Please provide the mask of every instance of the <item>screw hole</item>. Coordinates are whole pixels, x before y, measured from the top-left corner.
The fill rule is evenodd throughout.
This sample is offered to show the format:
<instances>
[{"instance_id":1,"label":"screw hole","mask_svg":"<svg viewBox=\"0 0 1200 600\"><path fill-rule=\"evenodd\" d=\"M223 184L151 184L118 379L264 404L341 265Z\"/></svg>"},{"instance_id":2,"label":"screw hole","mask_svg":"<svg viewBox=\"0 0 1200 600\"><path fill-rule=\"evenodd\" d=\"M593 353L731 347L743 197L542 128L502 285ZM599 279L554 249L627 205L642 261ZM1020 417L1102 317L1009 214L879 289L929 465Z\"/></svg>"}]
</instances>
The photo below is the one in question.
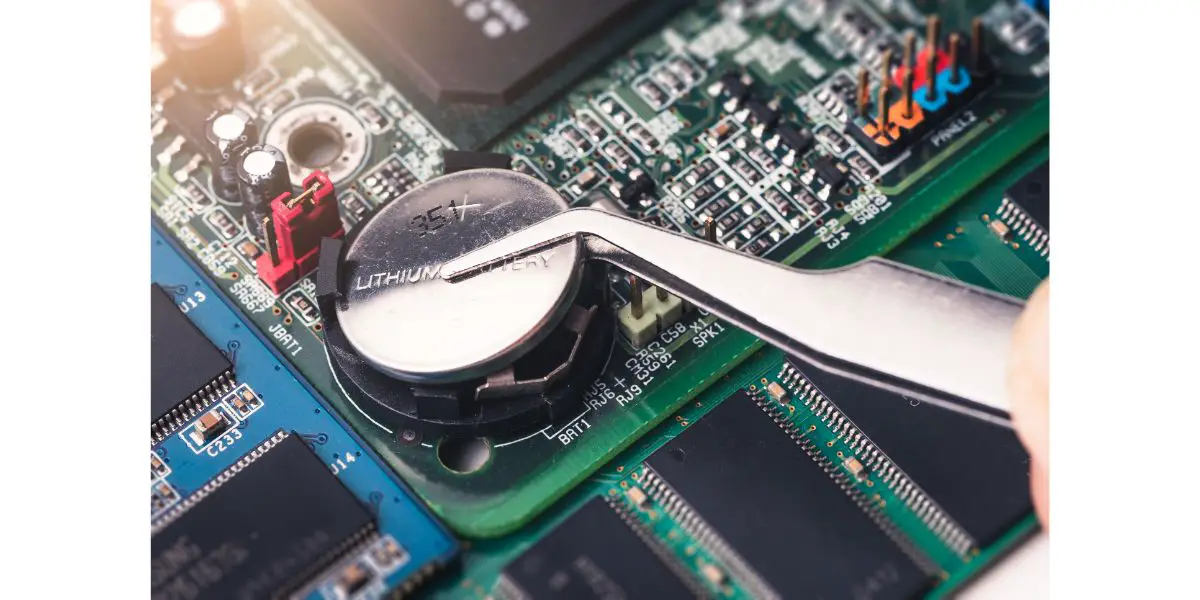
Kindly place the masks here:
<instances>
[{"instance_id":1,"label":"screw hole","mask_svg":"<svg viewBox=\"0 0 1200 600\"><path fill-rule=\"evenodd\" d=\"M456 473L465 474L477 472L485 466L491 457L491 446L485 438L443 438L439 443L436 451L439 462L447 469Z\"/></svg>"}]
</instances>

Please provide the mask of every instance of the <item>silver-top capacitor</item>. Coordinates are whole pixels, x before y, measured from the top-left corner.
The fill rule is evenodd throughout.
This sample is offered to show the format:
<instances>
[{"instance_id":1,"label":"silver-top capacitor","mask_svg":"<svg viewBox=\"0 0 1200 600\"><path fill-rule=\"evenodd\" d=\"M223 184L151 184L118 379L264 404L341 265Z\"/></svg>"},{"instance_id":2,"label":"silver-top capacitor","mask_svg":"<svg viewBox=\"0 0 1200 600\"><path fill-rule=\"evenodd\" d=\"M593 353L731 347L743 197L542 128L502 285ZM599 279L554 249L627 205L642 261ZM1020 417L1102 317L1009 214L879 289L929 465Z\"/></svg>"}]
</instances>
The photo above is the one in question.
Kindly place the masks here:
<instances>
[{"instance_id":1,"label":"silver-top capacitor","mask_svg":"<svg viewBox=\"0 0 1200 600\"><path fill-rule=\"evenodd\" d=\"M264 144L254 144L243 148L236 159L236 169L240 194L243 205L248 212L251 230L262 239L263 221L270 213L270 202L282 194L291 191L291 186L287 162L284 153L276 147Z\"/></svg>"},{"instance_id":2,"label":"silver-top capacitor","mask_svg":"<svg viewBox=\"0 0 1200 600\"><path fill-rule=\"evenodd\" d=\"M212 177L212 186L215 193L228 200L235 201L240 199L239 184L236 161L242 149L258 142L258 129L252 117L244 110L237 108L229 108L216 111L206 119L205 134L208 144L205 150L211 165Z\"/></svg>"}]
</instances>

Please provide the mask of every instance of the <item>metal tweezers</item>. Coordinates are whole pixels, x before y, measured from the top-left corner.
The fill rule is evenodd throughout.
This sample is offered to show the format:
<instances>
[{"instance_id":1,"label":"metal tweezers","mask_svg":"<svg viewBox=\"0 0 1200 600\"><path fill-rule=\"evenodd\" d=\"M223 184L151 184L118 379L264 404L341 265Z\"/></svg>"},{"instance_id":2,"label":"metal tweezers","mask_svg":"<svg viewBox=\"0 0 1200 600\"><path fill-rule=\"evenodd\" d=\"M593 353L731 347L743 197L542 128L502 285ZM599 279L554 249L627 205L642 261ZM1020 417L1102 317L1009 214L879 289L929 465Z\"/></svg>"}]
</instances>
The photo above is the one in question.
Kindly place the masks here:
<instances>
[{"instance_id":1,"label":"metal tweezers","mask_svg":"<svg viewBox=\"0 0 1200 600\"><path fill-rule=\"evenodd\" d=\"M577 208L552 216L449 262L442 269L443 278L453 282L468 277L498 263L561 244L579 243L584 258L607 262L695 304L813 366L893 392L1007 425L1006 367L1012 329L1024 305L1018 300L879 258L871 258L840 269L816 271L791 268L692 237L593 208Z\"/></svg>"}]
</instances>

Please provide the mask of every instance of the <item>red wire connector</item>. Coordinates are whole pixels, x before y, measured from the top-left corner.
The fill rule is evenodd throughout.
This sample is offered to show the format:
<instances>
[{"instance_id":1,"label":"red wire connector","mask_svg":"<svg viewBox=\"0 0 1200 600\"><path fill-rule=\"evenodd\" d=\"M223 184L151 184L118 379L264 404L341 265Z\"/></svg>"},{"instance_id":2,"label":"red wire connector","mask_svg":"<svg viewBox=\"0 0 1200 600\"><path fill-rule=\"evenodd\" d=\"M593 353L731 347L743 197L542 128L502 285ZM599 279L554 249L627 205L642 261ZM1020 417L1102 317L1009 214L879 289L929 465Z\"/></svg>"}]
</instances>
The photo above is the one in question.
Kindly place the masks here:
<instances>
[{"instance_id":1,"label":"red wire connector","mask_svg":"<svg viewBox=\"0 0 1200 600\"><path fill-rule=\"evenodd\" d=\"M923 49L918 52L914 61L914 77L913 88L917 89L926 86L927 76L928 49ZM892 75L894 85L898 88L903 89L907 69L903 64L894 68ZM936 56L936 72L940 73L949 67L950 61L948 53L939 49Z\"/></svg>"},{"instance_id":2,"label":"red wire connector","mask_svg":"<svg viewBox=\"0 0 1200 600\"><path fill-rule=\"evenodd\" d=\"M263 228L266 238L267 252L257 258L258 276L277 294L316 268L321 238L343 238L345 232L339 215L334 186L325 173L316 169L304 180L302 193L294 198L292 192L285 192L271 202L271 213Z\"/></svg>"}]
</instances>

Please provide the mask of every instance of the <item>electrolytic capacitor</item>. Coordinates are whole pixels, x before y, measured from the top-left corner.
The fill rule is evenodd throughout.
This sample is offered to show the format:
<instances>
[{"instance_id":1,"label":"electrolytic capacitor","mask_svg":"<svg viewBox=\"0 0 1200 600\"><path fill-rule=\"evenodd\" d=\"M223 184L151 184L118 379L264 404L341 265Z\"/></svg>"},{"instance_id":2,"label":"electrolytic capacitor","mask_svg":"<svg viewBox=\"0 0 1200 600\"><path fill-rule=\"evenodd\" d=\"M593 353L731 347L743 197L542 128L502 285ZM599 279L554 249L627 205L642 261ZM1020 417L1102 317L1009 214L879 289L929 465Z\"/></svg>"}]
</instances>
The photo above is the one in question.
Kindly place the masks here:
<instances>
[{"instance_id":1,"label":"electrolytic capacitor","mask_svg":"<svg viewBox=\"0 0 1200 600\"><path fill-rule=\"evenodd\" d=\"M282 194L291 191L291 186L286 158L283 152L273 146L262 144L254 144L243 148L237 157L236 164L239 192L243 205L249 214L249 227L261 240L263 233L263 221L270 213L270 202Z\"/></svg>"},{"instance_id":2,"label":"electrolytic capacitor","mask_svg":"<svg viewBox=\"0 0 1200 600\"><path fill-rule=\"evenodd\" d=\"M258 128L249 114L238 108L217 110L206 119L205 134L207 140L206 153L210 163L212 174L212 186L215 193L228 200L235 201L240 199L239 183L236 160L243 148L258 143Z\"/></svg>"},{"instance_id":3,"label":"electrolytic capacitor","mask_svg":"<svg viewBox=\"0 0 1200 600\"><path fill-rule=\"evenodd\" d=\"M175 66L183 83L196 90L211 91L227 87L245 70L246 56L237 10L231 0L183 0L175 3L163 24L161 39L165 51Z\"/></svg>"}]
</instances>

